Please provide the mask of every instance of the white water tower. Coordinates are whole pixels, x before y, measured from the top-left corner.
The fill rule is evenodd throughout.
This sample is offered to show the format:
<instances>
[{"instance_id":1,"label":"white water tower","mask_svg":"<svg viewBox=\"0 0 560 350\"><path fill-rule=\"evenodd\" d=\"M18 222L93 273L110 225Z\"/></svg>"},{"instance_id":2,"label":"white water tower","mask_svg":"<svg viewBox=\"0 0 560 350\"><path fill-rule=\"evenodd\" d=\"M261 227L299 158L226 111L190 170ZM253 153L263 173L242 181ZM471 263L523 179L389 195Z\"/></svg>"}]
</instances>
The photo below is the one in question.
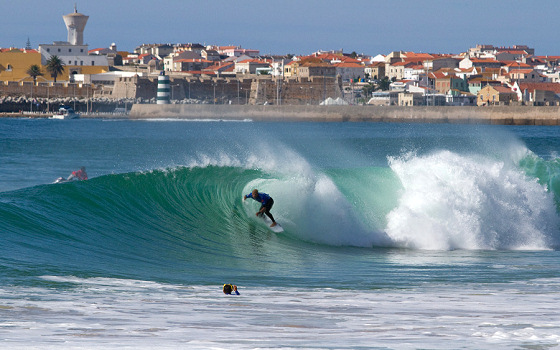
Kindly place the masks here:
<instances>
[{"instance_id":1,"label":"white water tower","mask_svg":"<svg viewBox=\"0 0 560 350\"><path fill-rule=\"evenodd\" d=\"M68 42L73 45L83 45L83 34L87 21L89 17L77 12L76 4L74 8L74 13L63 16L64 21L66 25L68 32Z\"/></svg>"}]
</instances>

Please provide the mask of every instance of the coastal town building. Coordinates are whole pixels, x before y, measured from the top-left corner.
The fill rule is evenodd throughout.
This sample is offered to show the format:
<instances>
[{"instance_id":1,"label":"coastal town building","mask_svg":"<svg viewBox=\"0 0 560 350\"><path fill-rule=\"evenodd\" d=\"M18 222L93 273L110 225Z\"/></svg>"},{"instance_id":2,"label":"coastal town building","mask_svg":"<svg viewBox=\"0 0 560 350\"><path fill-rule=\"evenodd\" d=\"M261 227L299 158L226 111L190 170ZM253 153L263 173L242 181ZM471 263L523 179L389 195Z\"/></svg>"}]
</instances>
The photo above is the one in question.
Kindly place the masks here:
<instances>
[{"instance_id":1,"label":"coastal town building","mask_svg":"<svg viewBox=\"0 0 560 350\"><path fill-rule=\"evenodd\" d=\"M401 106L418 106L425 105L425 99L423 94L419 93L406 92L402 92L398 94L398 105Z\"/></svg>"},{"instance_id":2,"label":"coastal town building","mask_svg":"<svg viewBox=\"0 0 560 350\"><path fill-rule=\"evenodd\" d=\"M518 84L516 81L512 86L512 90L516 92L518 100L526 104L539 106L556 105L560 104L560 84L556 83L537 83L525 82Z\"/></svg>"},{"instance_id":3,"label":"coastal town building","mask_svg":"<svg viewBox=\"0 0 560 350\"><path fill-rule=\"evenodd\" d=\"M349 62L341 62L333 65L335 67L336 73L334 74L341 76L343 82L354 81L358 81L365 78L365 66L361 64L357 63Z\"/></svg>"},{"instance_id":4,"label":"coastal town building","mask_svg":"<svg viewBox=\"0 0 560 350\"><path fill-rule=\"evenodd\" d=\"M466 79L462 79L452 73L441 70L434 73L430 73L433 78L435 82L435 89L440 93L444 94L448 94L450 90L457 90L467 92L468 90L468 84Z\"/></svg>"},{"instance_id":5,"label":"coastal town building","mask_svg":"<svg viewBox=\"0 0 560 350\"><path fill-rule=\"evenodd\" d=\"M315 76L323 76L334 77L337 73L336 67L327 63L307 60L302 63L298 66L297 76L303 78L307 78Z\"/></svg>"},{"instance_id":6,"label":"coastal town building","mask_svg":"<svg viewBox=\"0 0 560 350\"><path fill-rule=\"evenodd\" d=\"M13 48L9 48L7 49L0 49L0 81L9 82L33 81L33 78L27 74L27 71L31 65L41 65L41 56L39 52L33 49L29 50ZM40 77L36 78L40 81L44 81L48 80L47 77Z\"/></svg>"},{"instance_id":7,"label":"coastal town building","mask_svg":"<svg viewBox=\"0 0 560 350\"><path fill-rule=\"evenodd\" d=\"M508 77L509 75L510 81L537 82L544 82L544 78L539 72L534 69L518 69L517 70L513 70L507 74Z\"/></svg>"},{"instance_id":8,"label":"coastal town building","mask_svg":"<svg viewBox=\"0 0 560 350\"><path fill-rule=\"evenodd\" d=\"M175 48L170 44L143 44L134 49L134 53L139 55L148 54L155 56L161 59L174 52Z\"/></svg>"},{"instance_id":9,"label":"coastal town building","mask_svg":"<svg viewBox=\"0 0 560 350\"><path fill-rule=\"evenodd\" d=\"M227 62L225 63L216 63L213 65L206 68L202 69L202 74L209 75L214 75L218 76L223 75L235 75L235 71L234 70L235 66L235 62Z\"/></svg>"},{"instance_id":10,"label":"coastal town building","mask_svg":"<svg viewBox=\"0 0 560 350\"><path fill-rule=\"evenodd\" d=\"M76 6L73 13L63 16L64 21L67 27L68 35L68 41L56 41L51 44L40 44L38 50L41 56L40 65L45 66L51 57L56 56L60 58L65 65L64 71L58 78L58 80L73 80L72 76L76 74L97 74L109 71L109 63L106 55L100 55L96 54L90 55L88 49L88 45L83 43L83 35L86 23L89 17L77 12Z\"/></svg>"},{"instance_id":11,"label":"coastal town building","mask_svg":"<svg viewBox=\"0 0 560 350\"><path fill-rule=\"evenodd\" d=\"M408 63L407 62L399 61L400 62L389 63L391 64L386 64L386 69L385 67L386 75L390 80L400 80L404 79L404 73L405 67Z\"/></svg>"},{"instance_id":12,"label":"coastal town building","mask_svg":"<svg viewBox=\"0 0 560 350\"><path fill-rule=\"evenodd\" d=\"M240 74L257 74L258 69L270 69L270 63L263 60L255 59L248 59L235 63L234 72Z\"/></svg>"},{"instance_id":13,"label":"coastal town building","mask_svg":"<svg viewBox=\"0 0 560 350\"><path fill-rule=\"evenodd\" d=\"M477 97L477 106L502 105L509 105L514 101L518 101L518 97L516 93L509 88L508 87L487 85L478 92Z\"/></svg>"},{"instance_id":14,"label":"coastal town building","mask_svg":"<svg viewBox=\"0 0 560 350\"><path fill-rule=\"evenodd\" d=\"M213 65L214 62L212 61L200 58L201 59L182 59L174 60L173 65L173 71L180 72L201 71Z\"/></svg>"},{"instance_id":15,"label":"coastal town building","mask_svg":"<svg viewBox=\"0 0 560 350\"><path fill-rule=\"evenodd\" d=\"M217 51L219 54L231 57L239 57L245 55L250 56L248 57L254 58L258 57L260 52L259 50L245 49L244 49L239 46L219 46L221 47L217 47Z\"/></svg>"},{"instance_id":16,"label":"coastal town building","mask_svg":"<svg viewBox=\"0 0 560 350\"><path fill-rule=\"evenodd\" d=\"M510 47L496 47L493 45L476 45L476 47L468 49L468 53L469 57L480 57L487 56L485 57L494 56L499 53L504 52L514 52L520 54L524 53L529 56L534 55L535 50L525 45L514 45Z\"/></svg>"},{"instance_id":17,"label":"coastal town building","mask_svg":"<svg viewBox=\"0 0 560 350\"><path fill-rule=\"evenodd\" d=\"M385 75L385 62L383 61L376 61L364 67L364 74L370 79L375 80L382 79Z\"/></svg>"},{"instance_id":18,"label":"coastal town building","mask_svg":"<svg viewBox=\"0 0 560 350\"><path fill-rule=\"evenodd\" d=\"M405 66L404 71L404 75L403 79L406 80L413 80L417 81L420 80L420 76L424 74L425 72L424 66L421 64L410 63Z\"/></svg>"},{"instance_id":19,"label":"coastal town building","mask_svg":"<svg viewBox=\"0 0 560 350\"><path fill-rule=\"evenodd\" d=\"M475 67L482 69L491 68L501 68L502 64L493 57L489 58L482 58L466 57L459 62L459 68L464 69Z\"/></svg>"},{"instance_id":20,"label":"coastal town building","mask_svg":"<svg viewBox=\"0 0 560 350\"><path fill-rule=\"evenodd\" d=\"M484 87L488 85L498 86L502 84L500 82L495 80L491 80L480 75L472 78L468 80L468 92L469 92L474 95L477 95L480 90Z\"/></svg>"}]
</instances>

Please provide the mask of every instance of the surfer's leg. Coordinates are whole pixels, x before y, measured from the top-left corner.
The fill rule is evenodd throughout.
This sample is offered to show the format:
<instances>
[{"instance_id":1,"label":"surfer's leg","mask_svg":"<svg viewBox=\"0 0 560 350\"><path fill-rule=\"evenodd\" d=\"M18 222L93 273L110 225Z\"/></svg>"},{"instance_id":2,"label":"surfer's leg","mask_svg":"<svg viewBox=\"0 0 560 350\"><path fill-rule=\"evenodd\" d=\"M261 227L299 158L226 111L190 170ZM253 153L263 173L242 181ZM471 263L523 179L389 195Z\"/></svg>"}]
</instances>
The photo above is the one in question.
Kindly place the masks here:
<instances>
[{"instance_id":1,"label":"surfer's leg","mask_svg":"<svg viewBox=\"0 0 560 350\"><path fill-rule=\"evenodd\" d=\"M267 210L266 209L265 213L271 220L274 224L275 222L275 220L271 213Z\"/></svg>"},{"instance_id":2,"label":"surfer's leg","mask_svg":"<svg viewBox=\"0 0 560 350\"><path fill-rule=\"evenodd\" d=\"M271 227L272 226L275 226L276 224L275 220L271 213L270 214L270 209L271 209L274 202L271 198L265 207L265 211L264 213L271 219L272 223Z\"/></svg>"}]
</instances>

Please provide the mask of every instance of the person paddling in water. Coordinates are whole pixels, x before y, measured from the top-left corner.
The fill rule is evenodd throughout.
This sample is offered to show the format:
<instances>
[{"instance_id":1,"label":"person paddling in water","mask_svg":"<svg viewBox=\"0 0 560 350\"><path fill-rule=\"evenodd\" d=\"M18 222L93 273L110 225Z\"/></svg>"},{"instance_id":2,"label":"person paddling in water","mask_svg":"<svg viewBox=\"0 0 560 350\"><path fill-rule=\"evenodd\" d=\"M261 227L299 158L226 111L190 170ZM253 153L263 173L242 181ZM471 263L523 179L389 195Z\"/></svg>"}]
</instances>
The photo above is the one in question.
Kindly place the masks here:
<instances>
[{"instance_id":1,"label":"person paddling in water","mask_svg":"<svg viewBox=\"0 0 560 350\"><path fill-rule=\"evenodd\" d=\"M270 211L274 203L274 201L268 194L264 193L259 193L257 189L253 189L252 193L246 195L242 198L245 200L248 198L252 198L257 201L261 203L261 208L256 214L256 216L261 216L265 214L271 219L272 223L270 227L276 226L277 224L275 220Z\"/></svg>"},{"instance_id":2,"label":"person paddling in water","mask_svg":"<svg viewBox=\"0 0 560 350\"><path fill-rule=\"evenodd\" d=\"M86 172L85 167L81 167L79 170L73 171L69 177L68 178L60 177L56 179L54 183L64 183L66 182L80 180L80 181L87 180L88 180L88 176Z\"/></svg>"},{"instance_id":3,"label":"person paddling in water","mask_svg":"<svg viewBox=\"0 0 560 350\"><path fill-rule=\"evenodd\" d=\"M88 177L86 172L86 168L82 166L79 170L75 171L72 172L70 176L65 180L67 181L78 180L82 181L84 180L88 180Z\"/></svg>"}]
</instances>

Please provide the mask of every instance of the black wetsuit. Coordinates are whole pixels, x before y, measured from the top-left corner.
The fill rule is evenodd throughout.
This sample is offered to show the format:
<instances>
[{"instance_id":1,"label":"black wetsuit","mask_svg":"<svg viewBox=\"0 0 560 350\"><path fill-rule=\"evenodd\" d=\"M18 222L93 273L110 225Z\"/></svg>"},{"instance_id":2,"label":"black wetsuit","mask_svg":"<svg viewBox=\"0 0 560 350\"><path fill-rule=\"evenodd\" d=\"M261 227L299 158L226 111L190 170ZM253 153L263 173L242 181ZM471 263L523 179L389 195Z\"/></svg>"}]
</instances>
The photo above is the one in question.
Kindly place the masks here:
<instances>
[{"instance_id":1,"label":"black wetsuit","mask_svg":"<svg viewBox=\"0 0 560 350\"><path fill-rule=\"evenodd\" d=\"M265 214L270 218L272 222L276 222L270 211L274 203L274 201L268 194L259 192L257 198L253 197L252 193L249 194L244 197L248 198L252 198L257 201L261 203L261 210L264 206L265 209L264 214Z\"/></svg>"}]
</instances>

